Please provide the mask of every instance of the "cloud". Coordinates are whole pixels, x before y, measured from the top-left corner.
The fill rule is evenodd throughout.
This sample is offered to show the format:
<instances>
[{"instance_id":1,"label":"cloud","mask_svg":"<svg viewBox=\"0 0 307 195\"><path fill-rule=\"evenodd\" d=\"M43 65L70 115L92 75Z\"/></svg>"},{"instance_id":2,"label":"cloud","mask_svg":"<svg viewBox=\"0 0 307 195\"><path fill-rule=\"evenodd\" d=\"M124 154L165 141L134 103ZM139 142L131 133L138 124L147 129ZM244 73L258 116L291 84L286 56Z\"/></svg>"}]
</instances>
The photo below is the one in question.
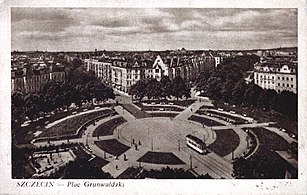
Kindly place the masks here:
<instances>
[{"instance_id":1,"label":"cloud","mask_svg":"<svg viewBox=\"0 0 307 195\"><path fill-rule=\"evenodd\" d=\"M185 46L186 48L205 49L206 47L222 49L228 47L236 47L241 48L250 47L252 44L259 45L261 41L268 40L272 43L279 46L285 43L283 40L288 40L287 44L293 44L295 47L297 43L297 9L210 9L190 8L160 9L104 8L12 8L12 48L21 48L38 49L33 47L45 48L45 44L55 44L51 47L59 50L64 50L72 47L68 44L81 45L84 49L90 47L75 41L82 41L87 44L104 46L128 48L129 45L137 48L140 47L148 49L153 48L175 49ZM113 40L120 41L115 44ZM224 39L223 44L219 39ZM245 44L246 40L250 43Z\"/></svg>"}]
</instances>

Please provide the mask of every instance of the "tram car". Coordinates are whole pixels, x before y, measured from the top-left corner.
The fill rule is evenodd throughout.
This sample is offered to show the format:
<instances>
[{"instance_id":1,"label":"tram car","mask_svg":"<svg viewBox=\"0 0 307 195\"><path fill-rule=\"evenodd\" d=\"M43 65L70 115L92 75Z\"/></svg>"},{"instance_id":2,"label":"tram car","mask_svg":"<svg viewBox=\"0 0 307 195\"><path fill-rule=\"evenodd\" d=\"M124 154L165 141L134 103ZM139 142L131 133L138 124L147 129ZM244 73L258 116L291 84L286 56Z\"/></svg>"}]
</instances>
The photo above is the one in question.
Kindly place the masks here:
<instances>
[{"instance_id":1,"label":"tram car","mask_svg":"<svg viewBox=\"0 0 307 195\"><path fill-rule=\"evenodd\" d=\"M186 136L186 142L187 146L188 146L196 151L201 154L202 154L206 153L207 149L206 151L206 144L200 139L190 134Z\"/></svg>"}]
</instances>

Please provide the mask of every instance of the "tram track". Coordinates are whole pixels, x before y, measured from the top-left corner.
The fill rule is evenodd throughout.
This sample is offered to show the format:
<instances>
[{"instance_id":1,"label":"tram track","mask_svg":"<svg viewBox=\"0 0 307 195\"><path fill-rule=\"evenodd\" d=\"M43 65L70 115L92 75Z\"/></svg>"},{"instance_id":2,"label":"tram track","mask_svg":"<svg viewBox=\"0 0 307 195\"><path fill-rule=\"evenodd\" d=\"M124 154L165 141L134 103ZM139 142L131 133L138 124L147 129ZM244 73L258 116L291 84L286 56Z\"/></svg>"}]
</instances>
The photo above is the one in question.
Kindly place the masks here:
<instances>
[{"instance_id":1,"label":"tram track","mask_svg":"<svg viewBox=\"0 0 307 195\"><path fill-rule=\"evenodd\" d=\"M208 155L206 157L194 156L192 157L195 159L201 164L203 165L217 175L218 175L224 178L231 178L232 168L224 166L224 164L218 163L217 160L212 157ZM154 125L151 123L145 120L143 121L154 130L158 130L160 132L164 133L164 128L163 126L162 128L160 123L157 123ZM166 135L170 142L176 144L177 142L172 141L174 140L179 140L177 139L182 137L173 134L167 133L166 134ZM182 151L186 153L188 156L191 153L186 150L188 148L182 148ZM229 164L228 162L224 161L224 163Z\"/></svg>"}]
</instances>

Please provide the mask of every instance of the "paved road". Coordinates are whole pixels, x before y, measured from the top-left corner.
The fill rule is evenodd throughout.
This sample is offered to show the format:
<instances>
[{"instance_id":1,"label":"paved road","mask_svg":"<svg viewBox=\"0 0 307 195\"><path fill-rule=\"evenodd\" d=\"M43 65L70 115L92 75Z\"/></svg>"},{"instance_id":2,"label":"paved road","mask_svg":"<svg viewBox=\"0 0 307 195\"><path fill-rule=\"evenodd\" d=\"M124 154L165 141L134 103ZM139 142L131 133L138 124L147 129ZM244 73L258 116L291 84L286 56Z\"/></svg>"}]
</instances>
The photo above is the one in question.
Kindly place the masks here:
<instances>
[{"instance_id":1,"label":"paved road","mask_svg":"<svg viewBox=\"0 0 307 195\"><path fill-rule=\"evenodd\" d=\"M94 130L101 124L113 118L119 117L119 115L102 119L94 125L90 125L82 136L82 138L68 140L72 143L82 143L87 146L90 152L99 157L104 158L110 162L101 169L108 172L114 177L117 177L130 166L141 166L148 169L165 167L167 165L163 165L144 163L138 163L137 160L147 152L151 150L147 145L139 146L137 151L134 147L132 147L116 159L115 159L113 155L107 153L96 146L94 142L100 140L118 139L122 143L128 146L132 146L130 141L120 136L121 129L127 124L120 125L117 131L115 130L114 135L107 136L93 137ZM233 167L232 166L232 155L228 154L223 158L212 152L206 155L201 155L195 152L183 144L180 149L180 151L175 148L172 152L186 164L182 165L172 165L172 167L182 167L186 169L191 168L191 164L194 171L199 175L208 173L215 178L232 178ZM263 127L278 134L290 143L296 141L285 133L280 131L276 128L272 127L267 127L270 123L258 123L234 125L219 119L205 115L199 115L194 113L202 106L211 104L211 102L197 97L195 91L192 91L192 97L197 100L197 101L181 112L173 120L191 122L187 120L190 116L195 115L214 120L225 125L226 126L215 126L211 128L215 131L207 131L211 143L217 138L213 139L212 132L224 129L233 129L238 135L240 139L240 144L234 151L235 157L242 155L247 148L247 143L246 141L247 133L241 129L244 128ZM143 121L141 123L150 128L155 132L162 135L168 140L169 144L176 146L179 138L177 134L171 133L165 133L165 126L157 121L153 120L152 122L146 121L148 119L138 119ZM137 120L136 118L121 106L116 106L115 109L119 114L129 122ZM122 103L131 103L131 98L121 94L114 100ZM50 144L60 145L63 143L67 143L67 140L59 140L57 141L51 141ZM37 146L44 146L49 144L46 142L33 143ZM162 145L153 149L157 151L164 151ZM126 154L127 160L123 159Z\"/></svg>"}]
</instances>

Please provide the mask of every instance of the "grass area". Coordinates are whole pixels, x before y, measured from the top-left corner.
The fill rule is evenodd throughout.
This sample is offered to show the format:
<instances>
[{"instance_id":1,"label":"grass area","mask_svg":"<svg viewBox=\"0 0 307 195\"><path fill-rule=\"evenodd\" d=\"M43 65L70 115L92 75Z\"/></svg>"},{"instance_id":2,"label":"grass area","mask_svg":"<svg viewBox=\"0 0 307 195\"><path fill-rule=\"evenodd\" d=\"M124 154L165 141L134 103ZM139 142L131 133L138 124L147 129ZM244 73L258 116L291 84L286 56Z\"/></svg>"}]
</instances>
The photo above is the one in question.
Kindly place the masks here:
<instances>
[{"instance_id":1,"label":"grass area","mask_svg":"<svg viewBox=\"0 0 307 195\"><path fill-rule=\"evenodd\" d=\"M138 119L141 118L145 118L150 117L150 115L144 111L140 110L133 105L131 104L124 104L122 105L124 109L125 109L131 114Z\"/></svg>"},{"instance_id":2,"label":"grass area","mask_svg":"<svg viewBox=\"0 0 307 195\"><path fill-rule=\"evenodd\" d=\"M150 151L137 160L138 162L142 162L156 164L161 164L176 165L185 164L185 163L172 153L166 152L152 152Z\"/></svg>"},{"instance_id":3,"label":"grass area","mask_svg":"<svg viewBox=\"0 0 307 195\"><path fill-rule=\"evenodd\" d=\"M77 158L82 158L88 160L92 157L92 156L84 151L84 146L85 145L81 144L79 145L72 150L74 154L75 154Z\"/></svg>"},{"instance_id":4,"label":"grass area","mask_svg":"<svg viewBox=\"0 0 307 195\"><path fill-rule=\"evenodd\" d=\"M166 179L196 179L197 177L192 173L188 170L185 170L181 168L177 169L178 168L173 169L167 166L166 168L163 168L159 170L155 169L148 170L144 170L139 174L137 178L143 179L146 178Z\"/></svg>"},{"instance_id":5,"label":"grass area","mask_svg":"<svg viewBox=\"0 0 307 195\"><path fill-rule=\"evenodd\" d=\"M284 179L286 171L290 171L293 175L292 174L293 179L298 177L297 170L293 167L284 159L275 152L281 150L287 150L292 147L280 136L270 131L263 128L249 128L257 135L259 142L259 147L255 154L248 159L244 161L240 160L233 165L239 168L235 168L239 173L238 175L242 178L254 178L277 179Z\"/></svg>"},{"instance_id":6,"label":"grass area","mask_svg":"<svg viewBox=\"0 0 307 195\"><path fill-rule=\"evenodd\" d=\"M100 107L101 108L106 107L110 107L116 104L112 103L108 103L106 104L98 105L94 106L90 104L84 105L80 107L76 108L72 108L68 109L65 113L63 110L55 111L53 112L55 113L46 114L44 117L39 120L37 120L30 122L28 126L21 127L16 127L12 129L14 138L17 143L20 144L25 144L30 143L30 141L34 139L34 137L33 133L37 131L38 130L44 130L44 125L45 127L46 123L51 123L66 117L72 115L73 112L79 112L77 113L83 112L84 109L91 110L92 110L96 107Z\"/></svg>"},{"instance_id":7,"label":"grass area","mask_svg":"<svg viewBox=\"0 0 307 195\"><path fill-rule=\"evenodd\" d=\"M141 103L145 103L150 104L152 103L164 105L167 104L177 105L180 106L187 107L194 103L196 101L194 100L189 99L187 100L178 100L180 101L174 100L145 100L141 101Z\"/></svg>"},{"instance_id":8,"label":"grass area","mask_svg":"<svg viewBox=\"0 0 307 195\"><path fill-rule=\"evenodd\" d=\"M245 124L246 122L246 120L242 119L243 118L233 116L229 114L223 113L218 112L213 110L199 110L195 113L202 114L209 114L214 117L217 117L223 120L227 121L227 119L234 120L235 122L233 123L238 124Z\"/></svg>"},{"instance_id":9,"label":"grass area","mask_svg":"<svg viewBox=\"0 0 307 195\"><path fill-rule=\"evenodd\" d=\"M76 134L78 129L85 123L94 118L106 114L110 114L113 112L109 109L105 110L90 113L84 114L67 119L49 128L44 130L38 137L47 137L60 136L67 135Z\"/></svg>"},{"instance_id":10,"label":"grass area","mask_svg":"<svg viewBox=\"0 0 307 195\"><path fill-rule=\"evenodd\" d=\"M280 136L275 133L270 131L263 128L250 128L257 136L260 143L259 148L260 150L264 150L268 151L273 150L287 150L289 147L289 145L287 141L285 140Z\"/></svg>"},{"instance_id":11,"label":"grass area","mask_svg":"<svg viewBox=\"0 0 307 195\"><path fill-rule=\"evenodd\" d=\"M214 103L216 108L221 108L228 111L232 110L241 115L246 114L259 122L277 122L276 127L278 127L286 129L289 134L294 134L297 138L298 136L298 120L293 118L290 118L279 113L272 111L266 111L259 109L255 108L251 108L239 106L233 107L230 105L224 105L224 104L220 102L216 102Z\"/></svg>"},{"instance_id":12,"label":"grass area","mask_svg":"<svg viewBox=\"0 0 307 195\"><path fill-rule=\"evenodd\" d=\"M177 113L167 113L157 112L153 112L149 114L153 117L168 117L173 118L177 116L179 114Z\"/></svg>"},{"instance_id":13,"label":"grass area","mask_svg":"<svg viewBox=\"0 0 307 195\"><path fill-rule=\"evenodd\" d=\"M202 124L210 127L213 126L223 126L223 124L213 120L202 117L197 116L193 115L187 120L191 120Z\"/></svg>"},{"instance_id":14,"label":"grass area","mask_svg":"<svg viewBox=\"0 0 307 195\"><path fill-rule=\"evenodd\" d=\"M249 149L247 153L244 154L245 158L246 157L252 153L256 148L257 144L256 137L255 137L256 135L252 133L250 132L252 131L247 131L248 136L250 139L249 144L250 142L249 147ZM241 128L245 131L250 128Z\"/></svg>"},{"instance_id":15,"label":"grass area","mask_svg":"<svg viewBox=\"0 0 307 195\"><path fill-rule=\"evenodd\" d=\"M110 162L106 160L99 157L96 157L89 161L89 162L92 166L100 169L104 166Z\"/></svg>"},{"instance_id":16,"label":"grass area","mask_svg":"<svg viewBox=\"0 0 307 195\"><path fill-rule=\"evenodd\" d=\"M136 178L138 174L142 171L142 168L128 167L125 171L118 176L117 179L127 179Z\"/></svg>"},{"instance_id":17,"label":"grass area","mask_svg":"<svg viewBox=\"0 0 307 195\"><path fill-rule=\"evenodd\" d=\"M141 109L145 111L178 111L180 112L184 110L184 109L178 107L170 106L146 106L142 105L144 106L140 106Z\"/></svg>"},{"instance_id":18,"label":"grass area","mask_svg":"<svg viewBox=\"0 0 307 195\"><path fill-rule=\"evenodd\" d=\"M216 139L212 144L208 146L208 149L212 151L218 155L222 157L223 157L229 154L237 148L240 142L239 136L232 130L231 129L227 129L225 130L219 130L215 131L216 133L217 138Z\"/></svg>"},{"instance_id":19,"label":"grass area","mask_svg":"<svg viewBox=\"0 0 307 195\"><path fill-rule=\"evenodd\" d=\"M120 125L126 122L128 122L122 117L118 117L120 118L115 118L108 121L98 126L93 133L93 135L94 137L101 136L113 135L114 129L115 129Z\"/></svg>"},{"instance_id":20,"label":"grass area","mask_svg":"<svg viewBox=\"0 0 307 195\"><path fill-rule=\"evenodd\" d=\"M127 151L127 150L131 148L119 142L115 139L109 139L111 140L107 140L95 141L95 144L101 149L105 151L110 154L115 155L113 156L118 156L122 154Z\"/></svg>"}]
</instances>

